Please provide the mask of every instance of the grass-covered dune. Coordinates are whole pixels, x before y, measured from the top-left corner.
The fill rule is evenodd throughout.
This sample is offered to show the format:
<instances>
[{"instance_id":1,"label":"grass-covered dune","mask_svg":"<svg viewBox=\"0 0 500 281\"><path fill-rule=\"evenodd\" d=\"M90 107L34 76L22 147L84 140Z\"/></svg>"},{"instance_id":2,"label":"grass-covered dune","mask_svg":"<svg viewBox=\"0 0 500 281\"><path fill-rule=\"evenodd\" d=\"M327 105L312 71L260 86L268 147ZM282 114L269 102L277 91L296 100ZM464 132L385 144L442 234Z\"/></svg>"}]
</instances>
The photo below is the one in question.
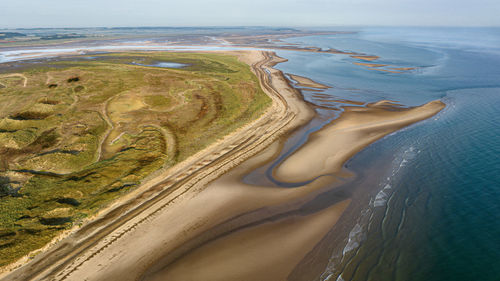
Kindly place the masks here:
<instances>
[{"instance_id":1,"label":"grass-covered dune","mask_svg":"<svg viewBox=\"0 0 500 281\"><path fill-rule=\"evenodd\" d=\"M251 120L256 119L272 101L261 89L257 79L248 66L233 56L214 53L184 53L156 52L152 53L128 53L106 54L89 57L82 56L41 64L35 64L16 73L0 74L0 266L10 263L47 243L60 232L73 226L139 184L146 176L159 169L174 165ZM149 67L159 62L172 62L186 64L182 69Z\"/></svg>"}]
</instances>

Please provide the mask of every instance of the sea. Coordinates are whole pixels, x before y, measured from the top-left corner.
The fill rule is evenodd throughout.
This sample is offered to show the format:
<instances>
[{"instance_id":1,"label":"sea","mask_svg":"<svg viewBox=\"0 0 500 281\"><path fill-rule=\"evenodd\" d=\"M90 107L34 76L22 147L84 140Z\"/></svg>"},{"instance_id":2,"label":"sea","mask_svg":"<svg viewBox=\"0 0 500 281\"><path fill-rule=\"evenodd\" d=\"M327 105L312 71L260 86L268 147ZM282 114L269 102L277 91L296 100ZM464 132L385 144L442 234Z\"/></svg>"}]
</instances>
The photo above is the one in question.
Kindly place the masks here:
<instances>
[{"instance_id":1,"label":"sea","mask_svg":"<svg viewBox=\"0 0 500 281\"><path fill-rule=\"evenodd\" d=\"M353 185L366 185L359 193L363 193L360 206L352 210L343 223L349 233L339 230L337 234L346 236L336 241L342 245L332 252L330 261L323 271L320 280L385 281L440 281L445 280L462 281L500 281L500 28L390 28L344 28L352 33L291 38L285 41L302 47L313 46L380 56L376 63L400 67L417 67L413 70L397 73L380 71L354 64L357 59L344 55L283 51L276 52L289 61L276 66L284 72L305 76L332 87L324 92L336 99L369 102L391 100L406 106L414 106L438 99L446 103L446 108L436 116L385 137L357 154L346 164L346 168L357 173L358 178ZM317 104L312 92L303 91L304 99ZM322 115L331 114L323 109Z\"/></svg>"}]
</instances>

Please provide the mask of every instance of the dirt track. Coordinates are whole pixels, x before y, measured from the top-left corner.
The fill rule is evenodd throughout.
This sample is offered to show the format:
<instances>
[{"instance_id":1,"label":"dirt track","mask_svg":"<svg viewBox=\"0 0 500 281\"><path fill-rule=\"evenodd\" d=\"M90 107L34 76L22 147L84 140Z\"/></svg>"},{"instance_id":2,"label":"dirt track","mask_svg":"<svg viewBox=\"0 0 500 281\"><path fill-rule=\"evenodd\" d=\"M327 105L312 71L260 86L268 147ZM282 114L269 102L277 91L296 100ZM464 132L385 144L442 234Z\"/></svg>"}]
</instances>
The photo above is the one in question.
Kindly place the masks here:
<instances>
[{"instance_id":1,"label":"dirt track","mask_svg":"<svg viewBox=\"0 0 500 281\"><path fill-rule=\"evenodd\" d=\"M5 78L12 77L20 77L24 80L23 83L23 87L26 87L28 82L28 78L23 74L19 73L15 73L7 75L1 76Z\"/></svg>"}]
</instances>

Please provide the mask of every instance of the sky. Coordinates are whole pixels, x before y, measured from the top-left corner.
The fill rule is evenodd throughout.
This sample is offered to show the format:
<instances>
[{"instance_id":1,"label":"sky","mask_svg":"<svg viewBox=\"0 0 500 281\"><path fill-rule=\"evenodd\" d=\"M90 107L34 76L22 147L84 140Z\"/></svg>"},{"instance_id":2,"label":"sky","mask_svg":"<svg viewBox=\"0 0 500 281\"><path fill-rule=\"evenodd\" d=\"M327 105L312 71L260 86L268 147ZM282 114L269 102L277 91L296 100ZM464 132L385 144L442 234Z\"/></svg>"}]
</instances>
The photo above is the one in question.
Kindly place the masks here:
<instances>
[{"instance_id":1,"label":"sky","mask_svg":"<svg viewBox=\"0 0 500 281\"><path fill-rule=\"evenodd\" d=\"M385 26L500 26L500 0L246 0L130 0L0 0L0 28L61 27L104 27L127 26L336 26L340 25Z\"/></svg>"}]
</instances>

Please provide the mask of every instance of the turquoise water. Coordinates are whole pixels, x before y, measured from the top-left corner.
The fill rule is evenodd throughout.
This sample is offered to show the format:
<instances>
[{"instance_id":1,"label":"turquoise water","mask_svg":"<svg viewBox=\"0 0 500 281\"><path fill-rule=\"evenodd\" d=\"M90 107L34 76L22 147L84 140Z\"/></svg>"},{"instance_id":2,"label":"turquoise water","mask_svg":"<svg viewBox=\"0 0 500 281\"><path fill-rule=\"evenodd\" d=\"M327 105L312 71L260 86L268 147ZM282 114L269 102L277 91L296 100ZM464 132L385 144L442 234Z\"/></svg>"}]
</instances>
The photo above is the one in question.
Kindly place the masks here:
<instances>
[{"instance_id":1,"label":"turquoise water","mask_svg":"<svg viewBox=\"0 0 500 281\"><path fill-rule=\"evenodd\" d=\"M345 246L333 253L331 261L322 275L322 280L500 280L500 31L492 28L463 29L371 28L358 33L338 36L319 36L289 39L293 43L360 52L381 56L380 62L403 66L420 66L416 71L403 74L382 73L354 65L349 56L290 52L279 52L290 61L277 67L287 72L306 76L334 87L326 92L335 97L368 102L383 99L397 100L406 105L417 105L436 99L442 99L448 107L435 117L382 139L353 158L348 164L349 169L356 171L362 176L377 173L368 184L366 206L352 212L350 217L359 218L346 223L350 228L342 242ZM315 102L310 93L304 92L306 100ZM381 172L379 167L389 167Z\"/></svg>"},{"instance_id":2,"label":"turquoise water","mask_svg":"<svg viewBox=\"0 0 500 281\"><path fill-rule=\"evenodd\" d=\"M401 169L382 185L390 184L393 191L379 204L374 204L372 224L367 233L366 239L347 267L355 272L352 280L500 280L500 174L500 140L500 116L497 108L500 103L500 88L481 89L449 91L445 100L449 106L438 118L404 131L378 143L363 155L352 161L351 165L356 165L356 160L376 157L377 153L389 153L396 148L412 149L412 155L406 155L406 161ZM362 270L356 271L356 266Z\"/></svg>"}]
</instances>

